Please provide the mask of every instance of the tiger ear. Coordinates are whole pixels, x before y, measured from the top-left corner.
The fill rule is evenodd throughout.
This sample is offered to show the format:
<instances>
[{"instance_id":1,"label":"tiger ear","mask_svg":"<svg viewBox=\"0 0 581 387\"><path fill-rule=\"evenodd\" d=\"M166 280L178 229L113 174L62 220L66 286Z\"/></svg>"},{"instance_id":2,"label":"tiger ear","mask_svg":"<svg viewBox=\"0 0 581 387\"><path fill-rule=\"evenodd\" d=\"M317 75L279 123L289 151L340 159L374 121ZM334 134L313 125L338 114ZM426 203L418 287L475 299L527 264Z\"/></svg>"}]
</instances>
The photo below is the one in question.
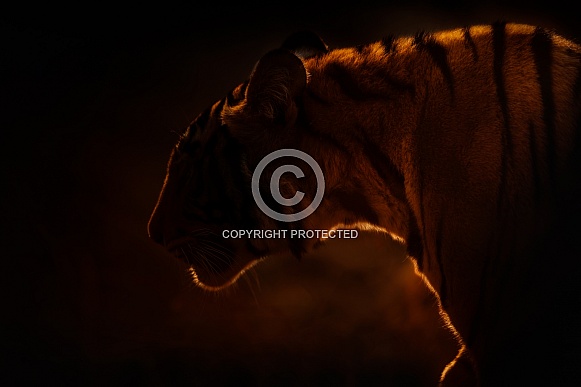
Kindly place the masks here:
<instances>
[{"instance_id":1,"label":"tiger ear","mask_svg":"<svg viewBox=\"0 0 581 387\"><path fill-rule=\"evenodd\" d=\"M306 70L301 60L297 56L285 49L277 49L267 53L259 60L251 74L246 94L246 104L254 114L271 121L286 122L293 119L293 112L296 117L296 109L295 98L300 95L306 86L307 78Z\"/></svg>"},{"instance_id":2,"label":"tiger ear","mask_svg":"<svg viewBox=\"0 0 581 387\"><path fill-rule=\"evenodd\" d=\"M293 34L286 38L281 47L281 48L289 50L302 59L306 59L329 52L327 44L323 41L319 35L314 32L309 30L300 31Z\"/></svg>"}]
</instances>

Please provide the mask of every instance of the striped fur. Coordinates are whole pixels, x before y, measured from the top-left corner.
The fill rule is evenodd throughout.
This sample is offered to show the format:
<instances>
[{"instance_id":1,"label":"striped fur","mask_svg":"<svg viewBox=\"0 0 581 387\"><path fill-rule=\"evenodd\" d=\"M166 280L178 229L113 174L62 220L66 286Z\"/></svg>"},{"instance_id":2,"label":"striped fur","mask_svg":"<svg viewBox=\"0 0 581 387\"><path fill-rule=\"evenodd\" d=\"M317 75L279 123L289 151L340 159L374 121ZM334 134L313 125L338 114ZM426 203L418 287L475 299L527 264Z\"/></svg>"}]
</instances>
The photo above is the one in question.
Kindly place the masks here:
<instances>
[{"instance_id":1,"label":"striped fur","mask_svg":"<svg viewBox=\"0 0 581 387\"><path fill-rule=\"evenodd\" d=\"M172 153L164 186L149 224L149 235L192 266L197 283L208 288L220 288L233 282L248 266L268 255L289 250L299 258L317 242L306 240L225 240L217 237L223 229L324 229L343 225L380 230L404 241L420 275L439 298L443 320L457 335L461 353L443 372L442 383L478 383L483 386L518 385L574 385L581 339L575 311L581 304L581 246L578 242L581 188L581 47L552 32L539 27L500 22L408 37L387 37L371 44L331 50L315 35L305 31L286 40L282 47L263 56L248 79L198 117L186 131ZM276 222L259 211L249 190L252 171L265 155L280 148L297 148L318 160L327 180L324 201L313 215L295 223ZM299 190L312 200L316 179L305 170L306 178L281 180L288 192ZM266 194L266 203L278 212L302 210L304 203L287 210ZM471 363L474 367L473 375L461 373Z\"/></svg>"}]
</instances>

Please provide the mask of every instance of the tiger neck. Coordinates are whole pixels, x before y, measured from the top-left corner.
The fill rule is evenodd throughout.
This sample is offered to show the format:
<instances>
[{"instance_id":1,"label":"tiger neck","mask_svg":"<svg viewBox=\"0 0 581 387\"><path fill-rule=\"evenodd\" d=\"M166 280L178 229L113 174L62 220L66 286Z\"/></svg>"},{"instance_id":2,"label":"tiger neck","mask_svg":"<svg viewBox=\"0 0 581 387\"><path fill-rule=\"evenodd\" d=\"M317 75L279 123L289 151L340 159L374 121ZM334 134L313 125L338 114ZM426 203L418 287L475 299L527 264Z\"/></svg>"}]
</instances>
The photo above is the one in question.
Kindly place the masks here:
<instances>
[{"instance_id":1,"label":"tiger neck","mask_svg":"<svg viewBox=\"0 0 581 387\"><path fill-rule=\"evenodd\" d=\"M420 109L415 98L409 99L407 95L397 101L393 99L375 100L365 102L348 99L322 105L315 92L306 91L301 122L304 134L300 147L322 164L326 182L325 202L330 206L327 210L318 211L326 223L338 222L344 225L355 225L360 228L383 230L399 240L408 242L413 252L421 250L416 218L417 210L411 206L407 192L413 192L416 184L415 164L412 155L414 146L412 139L417 122L408 117L418 117ZM313 80L308 89L317 89L317 79ZM388 117L386 112L397 112ZM332 98L326 94L324 98Z\"/></svg>"},{"instance_id":2,"label":"tiger neck","mask_svg":"<svg viewBox=\"0 0 581 387\"><path fill-rule=\"evenodd\" d=\"M334 135L318 131L305 138L302 148L320 162L326 179L325 200L314 219L307 218L306 221L316 223L317 227L331 228L341 226L353 227L361 229L387 232L400 241L411 241L415 250L418 239L417 225L406 195L405 178L396 162L391 158L386 146L382 146L382 142L371 139L361 126L361 131L349 140L343 139L330 141L328 138Z\"/></svg>"},{"instance_id":3,"label":"tiger neck","mask_svg":"<svg viewBox=\"0 0 581 387\"><path fill-rule=\"evenodd\" d=\"M427 254L432 250L438 250L437 241L425 239L427 231L438 225L427 224L425 218L439 222L437 213L426 214L425 202L430 199L425 195L424 176L418 156L423 146L433 153L429 144L418 143L417 136L418 128L425 127L430 114L437 114L438 110L426 111L432 99L437 101L447 89L428 91L425 83L416 81L428 77L415 74L416 68L408 65L420 52L408 49L412 41L398 41L398 49L385 56L373 54L382 47L372 46L361 54L356 66L349 61L350 55L340 50L325 57L325 61L311 61L306 64L311 75L304 98L303 106L307 131L304 147L319 155L325 166L325 177L329 183L325 196L331 207L325 214L335 221L340 217L353 225L385 231L406 244L409 255L417 260L418 266L435 288L440 289L442 272L436 269L438 265L434 254ZM336 217L331 216L335 208L342 209Z\"/></svg>"}]
</instances>

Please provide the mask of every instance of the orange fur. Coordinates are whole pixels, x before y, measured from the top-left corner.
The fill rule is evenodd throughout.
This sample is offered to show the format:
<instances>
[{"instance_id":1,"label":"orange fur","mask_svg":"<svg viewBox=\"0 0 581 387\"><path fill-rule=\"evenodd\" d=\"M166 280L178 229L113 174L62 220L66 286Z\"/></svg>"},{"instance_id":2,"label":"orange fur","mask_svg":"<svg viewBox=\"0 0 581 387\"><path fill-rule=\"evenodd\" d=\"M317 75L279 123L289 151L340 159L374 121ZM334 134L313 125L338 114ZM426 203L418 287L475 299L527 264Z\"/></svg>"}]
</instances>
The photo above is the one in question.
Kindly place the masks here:
<instances>
[{"instance_id":1,"label":"orange fur","mask_svg":"<svg viewBox=\"0 0 581 387\"><path fill-rule=\"evenodd\" d=\"M580 191L578 157L579 148L581 47L555 34L532 26L500 23L375 42L362 47L327 50L325 44L310 37L316 48L284 47L269 53L258 63L248 82L234 89L232 95L195 121L176 147L169 166L167 179L149 226L151 236L165 245L181 236L193 250L203 239L187 236L201 227L213 233L242 224L267 229L281 226L260 212L249 198L249 176L260 159L277 148L297 148L319 161L326 178L325 200L313 215L290 227L333 228L339 224L385 231L405 241L422 277L439 298L444 319L457 334L462 347L461 362L474 361L482 386L524 380L525 366L543 368L535 341L554 344L552 350L559 351L569 331L558 333L554 343L542 335L558 326L557 320L567 316L567 306L554 306L550 300L572 292L579 297L575 276L579 273L578 248L566 238L581 211L574 200ZM214 255L173 252L190 261L199 281L213 288L228 283L257 259L290 248L298 257L312 246L314 240L300 246L286 241L230 241L218 257L228 264L214 262ZM558 384L555 373L569 383L573 367L557 359L529 380ZM211 216L215 187L234 213L218 221ZM286 186L307 192L315 180L308 174L303 181L285 180ZM201 192L191 197L194 209L184 210L184 201L197 189ZM563 280L558 262L564 263L572 278ZM214 176L204 176L205 167L218 165ZM549 257L552 245L558 245L561 257ZM320 52L301 59L292 52ZM553 309L562 315L547 315Z\"/></svg>"}]
</instances>

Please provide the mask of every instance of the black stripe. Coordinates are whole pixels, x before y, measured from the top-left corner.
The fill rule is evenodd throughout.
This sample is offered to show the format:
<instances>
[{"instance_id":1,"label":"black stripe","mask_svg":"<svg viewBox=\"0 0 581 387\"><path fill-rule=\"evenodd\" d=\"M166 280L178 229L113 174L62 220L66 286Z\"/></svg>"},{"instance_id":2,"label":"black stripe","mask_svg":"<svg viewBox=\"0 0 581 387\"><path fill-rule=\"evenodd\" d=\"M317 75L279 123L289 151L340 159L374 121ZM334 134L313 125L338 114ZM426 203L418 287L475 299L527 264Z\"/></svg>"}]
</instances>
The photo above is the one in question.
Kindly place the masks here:
<instances>
[{"instance_id":1,"label":"black stripe","mask_svg":"<svg viewBox=\"0 0 581 387\"><path fill-rule=\"evenodd\" d=\"M193 122L190 127L196 127L202 130L206 127L210 114L211 111L211 107L209 107L206 109L200 114L198 116ZM193 132L189 134L193 136Z\"/></svg>"},{"instance_id":2,"label":"black stripe","mask_svg":"<svg viewBox=\"0 0 581 387\"><path fill-rule=\"evenodd\" d=\"M235 192L231 189L225 189L224 185L232 181L230 160L224 157L226 148L230 146L229 152L234 152L233 143L229 144L228 137L228 132L225 125L215 129L210 139L207 144L203 157L204 162L203 167L203 171L204 180L198 183L204 185L207 193L207 202L203 203L203 209L211 223L220 224L230 218L230 214L236 211L234 203L230 196Z\"/></svg>"},{"instance_id":3,"label":"black stripe","mask_svg":"<svg viewBox=\"0 0 581 387\"><path fill-rule=\"evenodd\" d=\"M242 101L243 101L243 98L237 98L234 94L236 88L234 89L232 89L228 94L226 98L226 106L230 107L234 107L237 105Z\"/></svg>"},{"instance_id":4,"label":"black stripe","mask_svg":"<svg viewBox=\"0 0 581 387\"><path fill-rule=\"evenodd\" d=\"M498 208L499 212L503 212L504 197L504 193L506 182L507 167L508 163L507 157L507 151L511 156L513 147L512 140L512 136L510 130L510 120L508 108L508 103L505 86L503 71L505 51L505 22L498 22L492 25L493 43L493 52L494 56L493 63L493 69L498 101L500 106L504 122L504 126L501 130L501 160L500 183L498 198Z\"/></svg>"},{"instance_id":5,"label":"black stripe","mask_svg":"<svg viewBox=\"0 0 581 387\"><path fill-rule=\"evenodd\" d=\"M253 200L250 190L242 188L250 186L250 180L248 175L243 172L243 155L242 146L236 138L231 135L226 125L221 126L224 135L225 143L221 152L222 157L225 163L225 168L222 169L223 178L222 181L229 184L227 191L229 198L227 205L233 206L237 207L234 212L240 214L242 213L241 209L244 203ZM244 219L236 219L238 223Z\"/></svg>"},{"instance_id":6,"label":"black stripe","mask_svg":"<svg viewBox=\"0 0 581 387\"><path fill-rule=\"evenodd\" d=\"M515 268L515 262L516 258L515 245L514 241L517 240L517 231L521 231L514 227L516 223L517 217L511 210L506 210L508 220L505 219L501 225L500 229L501 231L497 255L495 261L496 263L493 268L498 276L494 276L495 280L495 286L492 290L492 299L502 299L503 293L507 287L507 283L509 283L516 273ZM491 316L497 323L500 315ZM507 227L510 225L514 225L511 227Z\"/></svg>"},{"instance_id":7,"label":"black stripe","mask_svg":"<svg viewBox=\"0 0 581 387\"><path fill-rule=\"evenodd\" d=\"M423 172L423 168L418 168L417 189L417 197L419 208L419 220L422 224L421 231L421 236L423 240L424 246L428 248L424 252L426 256L425 259L427 265L427 269L429 269L431 264L430 249L426 246L427 234L423 197L423 191L424 193L423 184L424 179ZM415 134L416 141L414 145L414 152L417 156L415 161L417 165L421 165L421 156L420 147L417 141L421 141L424 137L420 132L424 127L426 119L426 114L428 94L425 94L421 109L420 116L416 130L416 136Z\"/></svg>"},{"instance_id":8,"label":"black stripe","mask_svg":"<svg viewBox=\"0 0 581 387\"><path fill-rule=\"evenodd\" d=\"M290 231L301 229L302 221L287 222L275 220L278 230L286 230L288 236L287 240L290 252L299 260L306 251L303 240L298 238L290 239ZM272 195L270 190L270 186L264 183L268 180L266 173L262 173L259 186L260 194L265 204L274 211L281 213L285 213L285 206L276 201ZM297 213L301 210L298 207L302 202L292 207L292 213ZM253 208L257 208L253 198L252 197ZM246 186L250 187L250 181Z\"/></svg>"},{"instance_id":9,"label":"black stripe","mask_svg":"<svg viewBox=\"0 0 581 387\"><path fill-rule=\"evenodd\" d=\"M222 191L214 189L218 182L220 174L217 159L217 147L223 137L223 132L219 130L215 130L211 133L210 137L203 146L203 152L200 158L200 166L197 171L203 184L199 184L200 180L198 180L196 185L190 187L189 195L194 202L194 206L198 212L203 211L205 218L209 221L212 217L212 210L217 206L213 204L216 200L220 198Z\"/></svg>"},{"instance_id":10,"label":"black stripe","mask_svg":"<svg viewBox=\"0 0 581 387\"><path fill-rule=\"evenodd\" d=\"M425 214L424 204L423 197L423 175L421 167L418 171L419 176L418 177L418 191L419 209L420 213L419 216L422 223L422 237L424 241L427 241L427 232ZM426 260L428 269L430 268L431 262L431 256L429 247L428 246Z\"/></svg>"},{"instance_id":11,"label":"black stripe","mask_svg":"<svg viewBox=\"0 0 581 387\"><path fill-rule=\"evenodd\" d=\"M214 130L207 141L204 145L200 165L197 169L199 175L197 180L191 189L190 194L194 201L196 209L203 212L206 220L209 222L213 219L213 209L220 209L223 205L224 190L220 188L222 185L221 164L219 156L219 146L223 137L221 130Z\"/></svg>"},{"instance_id":12,"label":"black stripe","mask_svg":"<svg viewBox=\"0 0 581 387\"><path fill-rule=\"evenodd\" d=\"M568 166L571 174L567 176L576 176L569 183L570 190L569 191L569 198L573 198L566 201L566 203L573 203L570 208L566 206L567 213L581 213L581 203L578 198L581 197L581 174L578 173L581 165L581 113L578 109L576 123L574 127L575 132L572 139L574 146L572 151L568 158Z\"/></svg>"},{"instance_id":13,"label":"black stripe","mask_svg":"<svg viewBox=\"0 0 581 387\"><path fill-rule=\"evenodd\" d=\"M379 216L373 207L369 203L366 197L361 193L360 188L362 186L359 182L354 189L337 188L332 190L327 194L327 198L338 204L337 206L354 215L357 220L361 221L365 221L375 225L379 225Z\"/></svg>"},{"instance_id":14,"label":"black stripe","mask_svg":"<svg viewBox=\"0 0 581 387\"><path fill-rule=\"evenodd\" d=\"M327 75L337 83L343 92L345 94L352 99L362 101L377 98L377 97L361 89L358 81L353 77L353 73L338 63L332 63L328 66Z\"/></svg>"},{"instance_id":15,"label":"black stripe","mask_svg":"<svg viewBox=\"0 0 581 387\"><path fill-rule=\"evenodd\" d=\"M474 41L473 40L470 31L470 27L464 27L463 29L462 27L462 32L465 43L468 48L470 48L472 55L474 61L478 61L478 55L477 48Z\"/></svg>"},{"instance_id":16,"label":"black stripe","mask_svg":"<svg viewBox=\"0 0 581 387\"><path fill-rule=\"evenodd\" d=\"M380 88L363 89L360 82L354 77L354 72L335 62L328 65L327 71L327 75L337 83L343 92L345 94L350 98L357 101L366 101L380 99L392 99L398 96L386 91L381 91ZM415 95L415 89L413 85L409 83L391 78L386 74L381 74L381 80L387 82L391 88L393 88L398 92L407 92Z\"/></svg>"},{"instance_id":17,"label":"black stripe","mask_svg":"<svg viewBox=\"0 0 581 387\"><path fill-rule=\"evenodd\" d=\"M242 100L245 99L246 95L246 91L248 87L250 79L246 79L241 85L238 98Z\"/></svg>"},{"instance_id":18,"label":"black stripe","mask_svg":"<svg viewBox=\"0 0 581 387\"><path fill-rule=\"evenodd\" d=\"M305 245L307 240L303 238L299 238L295 237L291 239L289 234L287 238L289 249L291 253L296 259L300 260L307 251ZM296 221L286 224L290 226L288 230L303 230L303 221ZM294 212L297 213L298 211Z\"/></svg>"},{"instance_id":19,"label":"black stripe","mask_svg":"<svg viewBox=\"0 0 581 387\"><path fill-rule=\"evenodd\" d=\"M243 161L244 155L243 147L237 139L232 136L226 125L220 127L224 140L224 144L221 154L223 161L223 167L220 172L222 177L221 182L230 183L228 189L222 189L225 197L221 199L222 204L225 208L231 220L229 224L235 224L243 229L262 229L262 224L256 216L255 209L256 205L252 196L250 188L251 183L250 178L251 174L249 170L245 170ZM253 254L258 257L266 256L269 252L268 249L260 249L253 245L250 239L246 238L245 244L247 249Z\"/></svg>"},{"instance_id":20,"label":"black stripe","mask_svg":"<svg viewBox=\"0 0 581 387\"><path fill-rule=\"evenodd\" d=\"M443 229L442 217L440 217L436 231L436 236L435 234L436 242L436 260L438 264L439 268L441 282L439 292L438 292L442 307L445 309L448 305L448 290L447 281L444 268L442 254L442 249Z\"/></svg>"},{"instance_id":21,"label":"black stripe","mask_svg":"<svg viewBox=\"0 0 581 387\"><path fill-rule=\"evenodd\" d=\"M394 78L388 74L382 74L382 80L386 81L392 89L393 88L398 94L398 96L403 93L408 94L415 97L416 92L414 84L401 80ZM393 98L391 95L386 98Z\"/></svg>"},{"instance_id":22,"label":"black stripe","mask_svg":"<svg viewBox=\"0 0 581 387\"><path fill-rule=\"evenodd\" d=\"M552 40L550 34L541 27L537 27L534 32L531 42L531 47L534 57L543 106L543 118L546 134L546 158L548 167L548 171L551 181L551 186L554 186L556 175L556 166L557 150L556 145L555 122L556 110L553 89L553 78L551 69L552 65Z\"/></svg>"},{"instance_id":23,"label":"black stripe","mask_svg":"<svg viewBox=\"0 0 581 387\"><path fill-rule=\"evenodd\" d=\"M414 37L413 44L419 50L427 52L436 64L442 73L448 85L452 97L454 97L455 92L453 75L447 59L447 49L435 40L435 38L431 34L421 31Z\"/></svg>"},{"instance_id":24,"label":"black stripe","mask_svg":"<svg viewBox=\"0 0 581 387\"><path fill-rule=\"evenodd\" d=\"M224 108L226 101L226 97L223 97L218 103L213 111L212 118L216 119L214 120L219 120L221 116L221 114Z\"/></svg>"},{"instance_id":25,"label":"black stripe","mask_svg":"<svg viewBox=\"0 0 581 387\"><path fill-rule=\"evenodd\" d=\"M492 253L492 248L497 238L493 237L490 242L488 250L486 254L479 281L480 287L478 294L478 299L474 314L469 325L469 332L464 338L465 342L468 347L471 347L475 340L478 332L484 324L484 320L487 316L484 312L485 302L487 291L486 280L489 276L490 256Z\"/></svg>"},{"instance_id":26,"label":"black stripe","mask_svg":"<svg viewBox=\"0 0 581 387\"><path fill-rule=\"evenodd\" d=\"M386 54L395 51L396 46L395 45L395 38L393 35L389 35L389 36L382 38L381 41L380 41L383 47Z\"/></svg>"},{"instance_id":27,"label":"black stripe","mask_svg":"<svg viewBox=\"0 0 581 387\"><path fill-rule=\"evenodd\" d=\"M296 124L296 126L301 128L305 134L312 136L316 141L320 143L324 143L332 146L342 152L344 156L348 156L351 154L348 148L342 143L338 140L330 133L315 130L311 124L309 117L307 117L306 110L304 106L304 100L300 98L297 102L298 108L298 114Z\"/></svg>"},{"instance_id":28,"label":"black stripe","mask_svg":"<svg viewBox=\"0 0 581 387\"><path fill-rule=\"evenodd\" d=\"M306 91L305 95L317 102L323 105L329 106L330 104L331 103L316 93L311 89L313 88L307 88Z\"/></svg>"},{"instance_id":29,"label":"black stripe","mask_svg":"<svg viewBox=\"0 0 581 387\"><path fill-rule=\"evenodd\" d=\"M488 292L486 279L488 278L493 254L496 255L497 262L502 256L502 252L503 244L501 238L505 234L506 228L506 221L507 215L505 205L506 201L505 192L508 158L512 151L512 139L510 131L510 124L507 99L503 74L504 58L506 48L505 39L506 39L505 30L506 23L503 21L492 24L493 63L493 74L496 87L497 96L503 118L503 127L501 130L501 149L500 147L501 164L499 190L496 198L497 202L497 217L500 227L492 230L480 278L480 290L478 302L471 324L471 328L466 340L467 345L471 345L476 338L476 334L484 324L483 320L487 317L483 309L485 306L485 299ZM498 249L494 253L493 249Z\"/></svg>"},{"instance_id":30,"label":"black stripe","mask_svg":"<svg viewBox=\"0 0 581 387\"><path fill-rule=\"evenodd\" d=\"M232 106L232 104L236 104L236 99L234 95L234 92L236 88L234 88L229 91L226 97L226 106Z\"/></svg>"},{"instance_id":31,"label":"black stripe","mask_svg":"<svg viewBox=\"0 0 581 387\"><path fill-rule=\"evenodd\" d=\"M385 186L388 187L390 193L400 202L405 203L407 199L405 194L404 177L397 169L392 161L381 149L377 144L377 143L366 137L361 137L357 139L363 148L363 153L380 178L384 181Z\"/></svg>"},{"instance_id":32,"label":"black stripe","mask_svg":"<svg viewBox=\"0 0 581 387\"><path fill-rule=\"evenodd\" d=\"M314 137L317 142L324 143L332 146L342 152L343 156L347 157L352 154L347 147L346 147L334 137L330 134L314 130L310 125L304 127L303 132L304 133L313 137Z\"/></svg>"},{"instance_id":33,"label":"black stripe","mask_svg":"<svg viewBox=\"0 0 581 387\"><path fill-rule=\"evenodd\" d=\"M406 239L407 254L412 257L415 258L418 265L418 268L421 272L423 269L423 242L420 233L416 218L410 209L408 225L408 235ZM408 208L412 209L411 208L408 201Z\"/></svg>"},{"instance_id":34,"label":"black stripe","mask_svg":"<svg viewBox=\"0 0 581 387\"><path fill-rule=\"evenodd\" d=\"M218 130L213 130L208 139L204 145L203 146L203 158L210 156L212 156L216 151L216 147L218 143L220 137L224 136L222 132Z\"/></svg>"},{"instance_id":35,"label":"black stripe","mask_svg":"<svg viewBox=\"0 0 581 387\"><path fill-rule=\"evenodd\" d=\"M290 238L290 236L287 240L288 242L288 246L291 253L297 260L301 260L303 256L306 252L307 251L304 245L306 241L302 238Z\"/></svg>"},{"instance_id":36,"label":"black stripe","mask_svg":"<svg viewBox=\"0 0 581 387\"><path fill-rule=\"evenodd\" d=\"M361 54L366 47L366 45L356 45L354 48L357 53Z\"/></svg>"},{"instance_id":37,"label":"black stripe","mask_svg":"<svg viewBox=\"0 0 581 387\"><path fill-rule=\"evenodd\" d=\"M265 204L274 211L281 213L284 213L285 206L276 201L272 195L268 182L270 181L270 175L265 171L260 177L259 188L260 194ZM282 221L276 220L277 228L282 229L289 230L291 227L291 223ZM256 165L251 166L251 170L255 170Z\"/></svg>"},{"instance_id":38,"label":"black stripe","mask_svg":"<svg viewBox=\"0 0 581 387\"><path fill-rule=\"evenodd\" d=\"M533 177L533 205L535 209L537 208L540 203L541 194L542 186L540 171L539 169L540 165L538 159L538 150L536 142L536 138L535 127L532 121L529 125L529 149L531 160L531 166Z\"/></svg>"},{"instance_id":39,"label":"black stripe","mask_svg":"<svg viewBox=\"0 0 581 387\"><path fill-rule=\"evenodd\" d=\"M490 306L490 300L496 299L493 297L502 297L502 294L496 293L505 289L496 282L492 283L495 289L488 289L488 279L492 278L495 268L491 265L492 260L491 257L496 253L496 262L499 262L498 266L503 269L511 262L502 261L503 240L511 240L506 237L506 226L504 219L499 228L492 229L485 255L485 258L481 272L479 281L480 287L478 294L478 299L474 314L471 320L469 333L465 338L466 345L470 347L476 339L478 332L489 323L491 318L495 318L495 316L491 316L485 308L487 306ZM489 301L487 305L485 301Z\"/></svg>"},{"instance_id":40,"label":"black stripe","mask_svg":"<svg viewBox=\"0 0 581 387\"><path fill-rule=\"evenodd\" d=\"M347 97L357 101L366 101L376 99L389 99L393 96L383 93L378 93L377 90L366 90L362 89L361 84L354 76L353 71L349 70L340 64L338 63L331 63L327 68L327 76L336 82Z\"/></svg>"},{"instance_id":41,"label":"black stripe","mask_svg":"<svg viewBox=\"0 0 581 387\"><path fill-rule=\"evenodd\" d=\"M511 263L502 261L505 257L503 254L505 235L507 231L508 219L512 217L506 204L508 199L505 192L508 178L509 161L512 161L513 142L512 138L510 117L506 92L506 86L503 73L506 45L506 22L497 22L492 25L493 43L493 69L498 101L501 109L504 125L501 129L501 164L499 188L497 196L497 221L499 225L498 234L491 235L491 238L494 243L490 243L491 247L497 249L495 253L491 251L485 258L484 266L487 270L491 265L490 261L493 260L499 265L504 266ZM486 293L486 286L485 278L482 278L482 292Z\"/></svg>"},{"instance_id":42,"label":"black stripe","mask_svg":"<svg viewBox=\"0 0 581 387\"><path fill-rule=\"evenodd\" d=\"M573 95L573 101L578 102L579 102L579 98L581 97L581 62L578 67L577 66L578 71L576 80L574 84Z\"/></svg>"},{"instance_id":43,"label":"black stripe","mask_svg":"<svg viewBox=\"0 0 581 387\"><path fill-rule=\"evenodd\" d=\"M515 247L514 242L519 230L513 226L518 217L507 204L508 200L504 192L507 183L508 165L513 159L513 143L508 103L502 70L504 59L506 33L504 21L493 25L494 59L495 78L497 82L497 90L502 110L505 126L502 151L502 159L503 165L498 200L498 218L500 222L499 233L492 238L495 243L490 246L496 246L495 266L490 265L496 270L501 270L500 277L496 279L495 287L496 291L489 290L492 298L502 297L501 293L515 271L514 251ZM552 155L546 154L549 177L554 176L555 145L554 136L555 113L551 71L552 61L552 43L550 35L543 28L537 27L534 32L531 41L531 48L537 70L537 75L540 86L543 105L543 116L546 132L546 145L548 153L552 151ZM534 212L545 198L539 160L539 152L537 146L537 129L533 122L529 122L529 150L531 159L533 200ZM534 226L537 222L533 211L533 218L529 220ZM482 277L482 285L484 294L486 286ZM485 261L485 267L487 272L489 262ZM551 182L548 187L554 187ZM493 318L498 316L489 316Z\"/></svg>"},{"instance_id":44,"label":"black stripe","mask_svg":"<svg viewBox=\"0 0 581 387\"><path fill-rule=\"evenodd\" d=\"M378 145L378 144L368 137L359 135L352 133L351 139L362 147L362 153L367 159L370 165L375 171L378 176L383 182L386 189L393 198L401 203L408 203L405 191L405 184L403 175L398 170L388 155L386 155ZM373 223L369 217L370 223L377 225L380 223Z\"/></svg>"}]
</instances>

